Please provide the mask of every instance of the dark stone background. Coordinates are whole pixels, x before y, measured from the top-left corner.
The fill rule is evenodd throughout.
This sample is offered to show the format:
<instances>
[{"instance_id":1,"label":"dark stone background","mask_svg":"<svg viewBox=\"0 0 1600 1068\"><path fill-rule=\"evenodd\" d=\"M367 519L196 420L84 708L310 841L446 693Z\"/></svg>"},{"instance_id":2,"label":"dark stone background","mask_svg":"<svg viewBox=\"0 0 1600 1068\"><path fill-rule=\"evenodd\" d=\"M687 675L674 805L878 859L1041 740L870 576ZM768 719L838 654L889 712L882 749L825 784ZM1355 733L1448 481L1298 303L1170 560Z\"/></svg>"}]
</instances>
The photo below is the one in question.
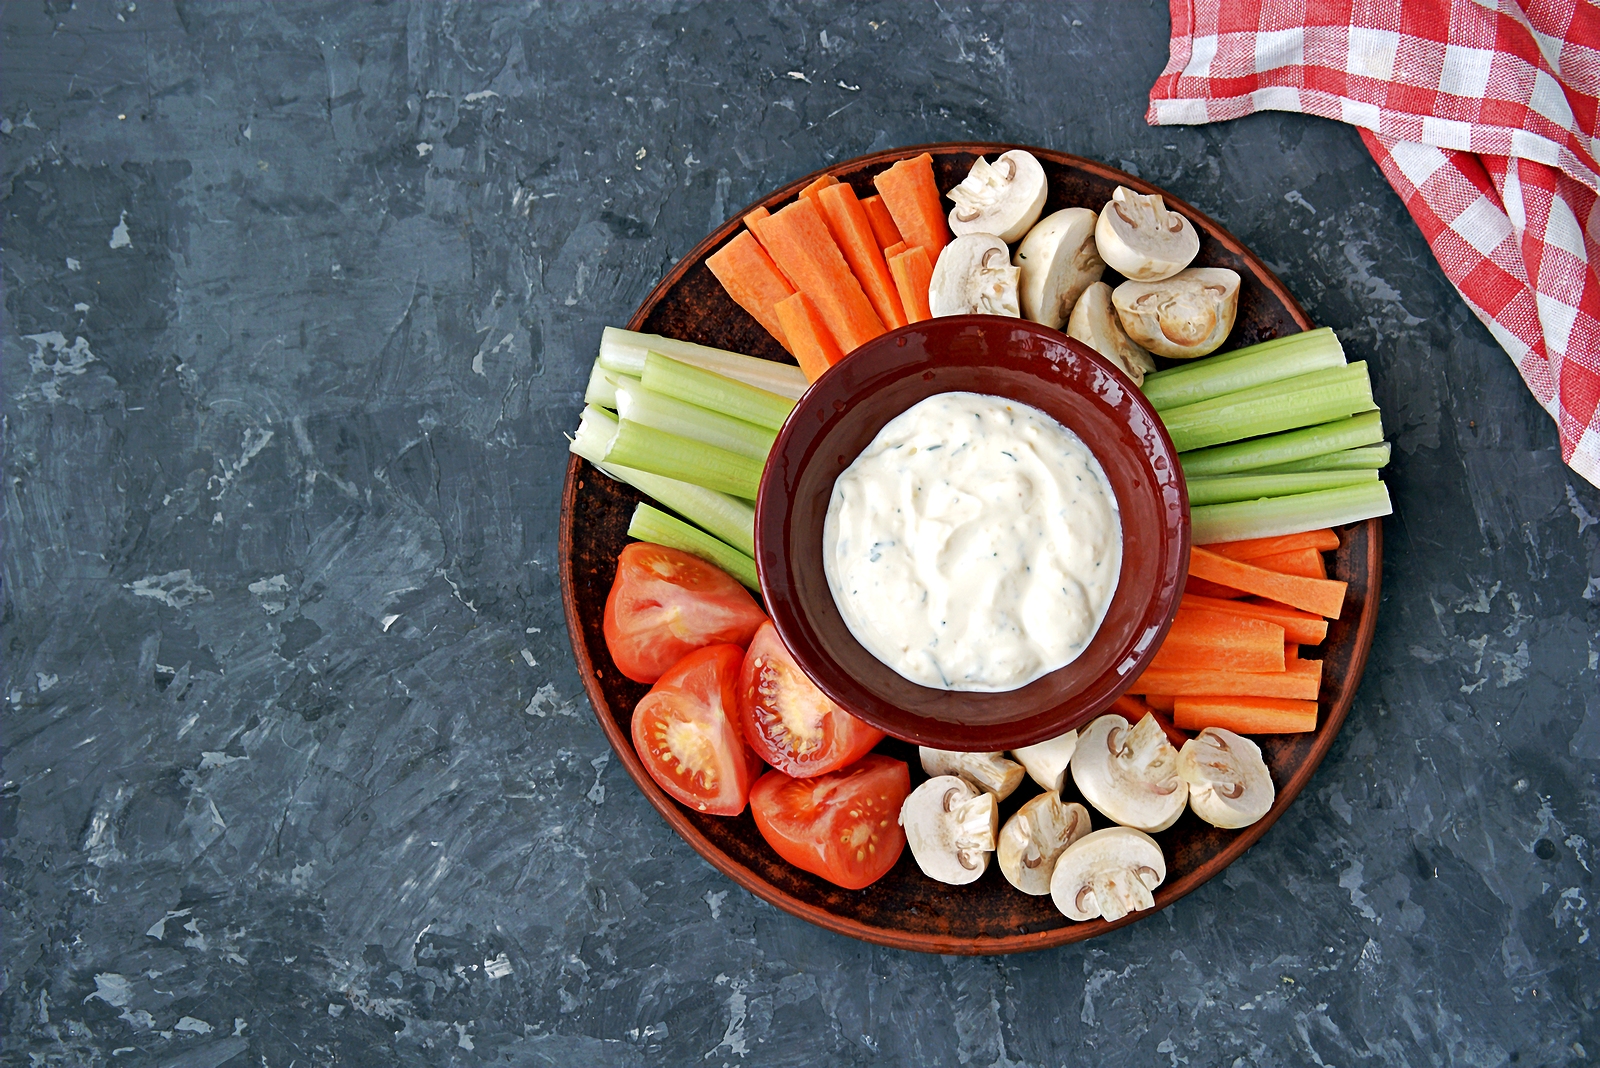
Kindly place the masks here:
<instances>
[{"instance_id":1,"label":"dark stone background","mask_svg":"<svg viewBox=\"0 0 1600 1068\"><path fill-rule=\"evenodd\" d=\"M1553 426L1453 291L1351 128L1276 113L1207 128L1147 128L1144 95L1167 55L1164 5L599 5L71 3L16 0L3 6L5 565L3 1062L8 1065L816 1064L1577 1065L1599 1059L1600 493L1561 466ZM658 277L707 230L762 192L831 160L899 144L951 139L1029 142L1103 159L1170 188L1230 226L1372 367L1396 450L1383 612L1365 684L1337 745L1296 807L1226 875L1149 920L1083 946L1005 959L947 959L882 950L823 933L739 891L675 839L617 768L582 696L561 619L555 551L564 444L602 325L622 322Z\"/></svg>"}]
</instances>

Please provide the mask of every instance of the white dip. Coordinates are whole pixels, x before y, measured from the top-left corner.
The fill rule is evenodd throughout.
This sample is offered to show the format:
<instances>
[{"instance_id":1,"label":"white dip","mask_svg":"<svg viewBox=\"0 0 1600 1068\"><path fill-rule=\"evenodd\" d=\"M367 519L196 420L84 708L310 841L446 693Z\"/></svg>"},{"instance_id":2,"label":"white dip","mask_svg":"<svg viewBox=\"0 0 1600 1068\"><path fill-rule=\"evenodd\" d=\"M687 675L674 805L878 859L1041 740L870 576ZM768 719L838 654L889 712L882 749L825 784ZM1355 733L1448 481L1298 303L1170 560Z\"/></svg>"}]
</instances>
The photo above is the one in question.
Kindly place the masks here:
<instances>
[{"instance_id":1,"label":"white dip","mask_svg":"<svg viewBox=\"0 0 1600 1068\"><path fill-rule=\"evenodd\" d=\"M824 526L823 558L830 589L848 628L869 652L910 681L936 689L991 692L1011 691L1073 661L1086 647L1102 621L1118 583L1122 550L1118 503L1097 459L1077 435L1034 407L996 396L954 391L929 397L890 421L835 482Z\"/></svg>"}]
</instances>

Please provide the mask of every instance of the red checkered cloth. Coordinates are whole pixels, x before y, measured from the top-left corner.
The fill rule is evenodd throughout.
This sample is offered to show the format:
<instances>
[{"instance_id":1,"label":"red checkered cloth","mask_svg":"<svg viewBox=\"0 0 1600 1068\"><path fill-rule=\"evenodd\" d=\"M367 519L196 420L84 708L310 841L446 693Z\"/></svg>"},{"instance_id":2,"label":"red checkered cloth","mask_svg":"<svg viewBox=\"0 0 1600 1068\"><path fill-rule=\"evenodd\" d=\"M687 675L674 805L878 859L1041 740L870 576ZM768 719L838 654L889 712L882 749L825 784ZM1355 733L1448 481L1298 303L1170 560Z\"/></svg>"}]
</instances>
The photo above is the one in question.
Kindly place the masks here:
<instances>
[{"instance_id":1,"label":"red checkered cloth","mask_svg":"<svg viewBox=\"0 0 1600 1068\"><path fill-rule=\"evenodd\" d=\"M1375 159L1416 220L1450 281L1511 356L1528 387L1557 424L1563 460L1600 487L1600 212L1596 212L1600 147L1595 135L1600 109L1600 8L1591 0L1482 0L1171 0L1170 62L1153 87L1147 120L1154 125L1207 123L1270 109L1314 114L1356 125Z\"/></svg>"}]
</instances>

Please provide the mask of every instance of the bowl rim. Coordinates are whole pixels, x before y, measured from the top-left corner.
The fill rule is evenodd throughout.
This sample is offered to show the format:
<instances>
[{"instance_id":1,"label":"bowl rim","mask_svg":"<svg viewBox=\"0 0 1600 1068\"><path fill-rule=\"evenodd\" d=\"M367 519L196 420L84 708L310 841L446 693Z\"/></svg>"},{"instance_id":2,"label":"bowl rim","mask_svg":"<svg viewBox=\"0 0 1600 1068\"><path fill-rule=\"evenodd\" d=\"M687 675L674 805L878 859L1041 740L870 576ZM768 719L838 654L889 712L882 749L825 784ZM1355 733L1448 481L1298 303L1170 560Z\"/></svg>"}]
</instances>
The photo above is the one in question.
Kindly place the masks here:
<instances>
[{"instance_id":1,"label":"bowl rim","mask_svg":"<svg viewBox=\"0 0 1600 1068\"><path fill-rule=\"evenodd\" d=\"M1159 648L1178 609L1187 572L1191 539L1187 492L1177 452L1154 407L1126 374L1086 345L1052 328L1021 318L990 315L942 316L897 327L858 347L813 382L796 404L795 413L818 409L856 412L874 400L846 382L852 371L874 376L878 392L925 373L939 359L893 359L909 337L957 334L975 327L986 333L1028 333L1040 346L1062 349L1101 372L1093 377L1117 390L1075 388L1086 376L1079 372L1068 381L1047 372L1056 365L1030 361L1021 368L1042 389L1094 396L1099 408L1137 412L1149 429L1142 446L1129 449L1143 477L1144 492L1165 519L1148 552L1159 571L1147 595L1127 583L1127 525L1123 526L1123 574L1108 605L1134 603L1131 629L1101 672L1067 698L1015 720L974 724L926 716L877 692L827 653L801 597L793 596L792 569L785 551L763 552L763 543L789 542L796 501L788 491L810 463L826 462L826 442L838 424L831 420L820 426L791 414L779 432L762 476L755 511L755 559L767 612L797 665L825 695L860 719L902 741L950 751L1002 751L1059 737L1100 715L1131 686ZM945 691L910 683L931 700L1005 707L1009 696L1074 669L1075 660L1019 687L999 692ZM867 421L880 428L919 400L910 400L905 407L873 413ZM1103 467L1112 447L1089 446ZM885 357L883 371L863 367L862 361ZM1128 514L1129 500L1119 500L1119 521ZM863 693L882 703L881 710L862 700ZM976 366L973 360L954 360L954 367ZM846 624L844 638L861 646ZM1014 396L1007 398L1036 408L1031 401Z\"/></svg>"}]
</instances>

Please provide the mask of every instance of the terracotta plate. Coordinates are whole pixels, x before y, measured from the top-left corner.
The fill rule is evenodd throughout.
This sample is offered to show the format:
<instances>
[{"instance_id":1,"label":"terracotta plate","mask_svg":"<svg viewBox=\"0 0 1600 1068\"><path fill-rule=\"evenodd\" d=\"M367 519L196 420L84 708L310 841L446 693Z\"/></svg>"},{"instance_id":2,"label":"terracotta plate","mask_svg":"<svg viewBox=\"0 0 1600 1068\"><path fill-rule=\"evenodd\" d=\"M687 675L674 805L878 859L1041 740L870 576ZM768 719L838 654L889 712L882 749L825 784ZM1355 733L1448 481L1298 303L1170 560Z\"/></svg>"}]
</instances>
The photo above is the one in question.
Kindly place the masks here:
<instances>
[{"instance_id":1,"label":"terracotta plate","mask_svg":"<svg viewBox=\"0 0 1600 1068\"><path fill-rule=\"evenodd\" d=\"M706 859L742 886L786 911L837 932L888 946L931 952L974 954L1018 952L1082 940L1154 914L1137 912L1116 924L1071 922L1054 909L1048 897L1029 897L1010 888L994 864L980 880L965 887L944 886L922 877L908 851L888 875L864 891L845 891L786 864L764 843L748 815L724 819L692 813L666 796L645 773L628 739L631 710L648 688L623 678L612 665L601 632L601 616L632 511L641 495L572 458L566 479L560 535L562 593L576 661L599 721L628 774L675 831ZM1173 827L1158 835L1170 873L1154 896L1159 910L1218 873L1262 835L1308 782L1344 720L1364 668L1377 618L1382 526L1375 520L1345 528L1331 566L1334 576L1350 583L1344 616L1332 624L1325 644L1319 727L1313 734L1259 738L1278 791L1272 811L1254 826L1235 832L1215 830L1187 812ZM777 359L785 354L758 324L728 299L703 261L739 228L742 211L698 244L652 291L627 325L631 328ZM1226 350L1306 329L1313 324L1275 276L1228 232L1184 202L1165 194L1167 203L1197 224L1203 238L1196 265L1231 267L1243 276L1238 320ZM1162 192L1147 183L1089 159L1033 148L1051 184L1045 213L1073 205L1099 209L1119 183L1142 192ZM898 159L930 151L941 190L957 184L980 153L990 157L1017 145L948 144L905 148L845 161L826 171L870 196L872 176ZM911 764L914 784L923 778L912 746L886 739L878 748ZM822 172L782 187L758 203L776 209ZM1035 791L1026 785L1002 806L1002 820Z\"/></svg>"}]
</instances>

